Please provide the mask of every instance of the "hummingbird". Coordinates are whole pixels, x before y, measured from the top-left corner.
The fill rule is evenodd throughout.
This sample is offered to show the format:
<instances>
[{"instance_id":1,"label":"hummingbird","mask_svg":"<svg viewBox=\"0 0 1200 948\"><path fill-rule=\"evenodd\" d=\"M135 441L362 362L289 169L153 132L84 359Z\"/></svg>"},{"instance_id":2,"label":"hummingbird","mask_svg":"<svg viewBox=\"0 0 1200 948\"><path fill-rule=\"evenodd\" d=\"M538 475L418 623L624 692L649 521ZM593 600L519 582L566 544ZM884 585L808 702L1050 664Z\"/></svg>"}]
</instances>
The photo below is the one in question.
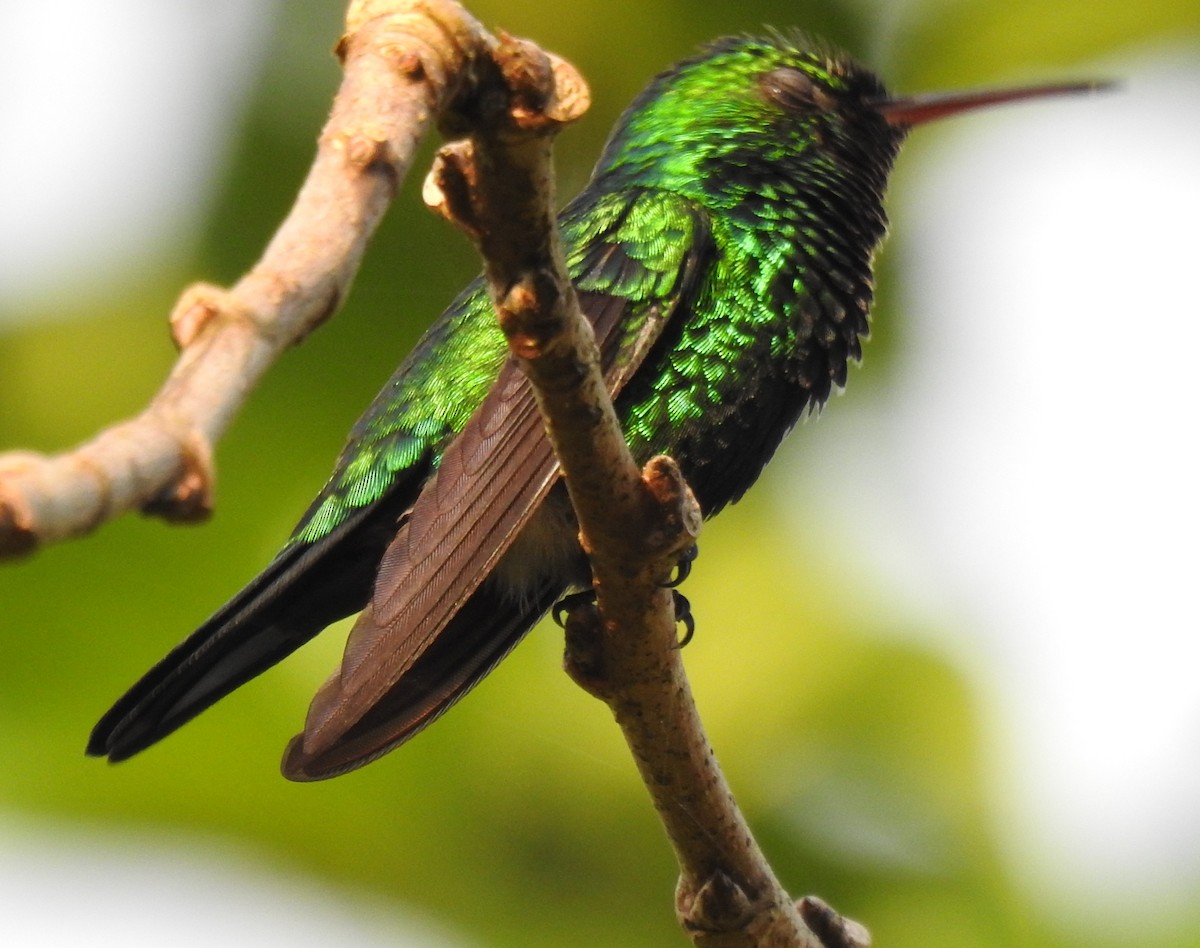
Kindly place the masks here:
<instances>
[{"instance_id":1,"label":"hummingbird","mask_svg":"<svg viewBox=\"0 0 1200 948\"><path fill-rule=\"evenodd\" d=\"M721 39L658 75L618 120L587 187L558 216L567 266L600 348L602 371L635 460L665 453L676 459L706 518L743 497L792 426L845 385L849 363L860 359L873 297L872 259L885 234L884 191L896 154L911 127L1001 102L1081 91L1092 86L1065 85L929 96L891 97L875 74L819 40L778 35ZM590 586L590 572L564 486L527 381L509 354L484 284L477 278L422 337L351 431L334 471L276 557L238 594L141 678L98 722L86 753L119 762L149 747L343 617L358 613L340 667L314 696L303 732L288 744L281 770L291 780L317 780L342 774L378 758L418 733L477 684L566 592Z\"/></svg>"}]
</instances>

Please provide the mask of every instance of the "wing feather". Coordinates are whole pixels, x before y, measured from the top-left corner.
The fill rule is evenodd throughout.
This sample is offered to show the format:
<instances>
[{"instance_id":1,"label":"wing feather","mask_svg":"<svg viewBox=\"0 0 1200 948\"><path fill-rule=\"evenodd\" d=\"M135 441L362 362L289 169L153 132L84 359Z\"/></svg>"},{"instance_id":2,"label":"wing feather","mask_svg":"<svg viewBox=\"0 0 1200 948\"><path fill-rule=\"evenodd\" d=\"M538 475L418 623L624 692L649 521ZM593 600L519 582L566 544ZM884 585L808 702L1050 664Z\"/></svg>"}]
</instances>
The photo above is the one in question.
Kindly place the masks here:
<instances>
[{"instance_id":1,"label":"wing feather","mask_svg":"<svg viewBox=\"0 0 1200 948\"><path fill-rule=\"evenodd\" d=\"M321 690L306 721L305 753L320 754L373 708L414 664L494 568L558 478L558 466L545 435L532 390L515 363L509 362L480 410L444 454L441 467L419 497L406 524L383 556L370 609L362 614L350 633L341 669ZM625 300L588 295L580 302L601 315L596 328L611 334ZM492 440L490 448L482 451L482 440ZM494 428L495 438L486 439L486 432ZM504 417L499 425L492 421L497 414Z\"/></svg>"},{"instance_id":2,"label":"wing feather","mask_svg":"<svg viewBox=\"0 0 1200 948\"><path fill-rule=\"evenodd\" d=\"M410 517L383 557L370 607L361 614L349 636L342 666L322 687L312 703L303 735L289 747L284 772L303 780L334 774L365 763L411 736L475 684L519 638L561 591L561 586L513 636L513 625L504 623L441 671L442 683L432 685L434 700L389 701L430 650L446 652L436 645L543 503L560 474L530 387L516 364L509 360L483 404L444 453L440 467L414 505ZM663 259L663 240L654 243L660 258L651 261L646 247L625 238L589 242L590 253L575 258L573 271L580 274L580 304L595 328L607 387L614 398L642 364L676 311L690 303L713 248L702 215L672 198L672 222L680 239L665 249L675 257ZM649 229L644 206L635 221L632 202L612 227L610 238L633 226ZM669 262L669 274L652 266ZM589 290L599 284L613 292Z\"/></svg>"}]
</instances>

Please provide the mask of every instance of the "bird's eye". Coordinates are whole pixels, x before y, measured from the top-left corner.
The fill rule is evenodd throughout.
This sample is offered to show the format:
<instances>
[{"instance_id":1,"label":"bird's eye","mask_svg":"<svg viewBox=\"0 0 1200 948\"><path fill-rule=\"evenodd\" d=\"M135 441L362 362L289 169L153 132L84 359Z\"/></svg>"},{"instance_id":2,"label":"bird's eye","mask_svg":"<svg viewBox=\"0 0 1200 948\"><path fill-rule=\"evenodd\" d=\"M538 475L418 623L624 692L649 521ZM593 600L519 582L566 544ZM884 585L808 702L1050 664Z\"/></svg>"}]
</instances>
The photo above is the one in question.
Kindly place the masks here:
<instances>
[{"instance_id":1,"label":"bird's eye","mask_svg":"<svg viewBox=\"0 0 1200 948\"><path fill-rule=\"evenodd\" d=\"M770 98L789 111L825 111L833 109L837 103L834 96L805 73L791 67L780 67L764 74L760 80L763 91Z\"/></svg>"}]
</instances>

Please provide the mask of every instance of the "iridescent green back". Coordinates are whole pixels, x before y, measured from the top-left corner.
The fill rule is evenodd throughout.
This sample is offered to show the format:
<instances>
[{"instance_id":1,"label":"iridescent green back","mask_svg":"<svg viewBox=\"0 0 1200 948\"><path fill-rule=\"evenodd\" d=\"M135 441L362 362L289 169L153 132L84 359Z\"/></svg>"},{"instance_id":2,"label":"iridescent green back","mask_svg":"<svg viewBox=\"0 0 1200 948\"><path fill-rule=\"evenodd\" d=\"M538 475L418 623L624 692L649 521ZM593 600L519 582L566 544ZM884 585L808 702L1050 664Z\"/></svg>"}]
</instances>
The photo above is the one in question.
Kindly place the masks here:
<instances>
[{"instance_id":1,"label":"iridescent green back","mask_svg":"<svg viewBox=\"0 0 1200 948\"><path fill-rule=\"evenodd\" d=\"M900 138L869 105L883 91L875 77L839 57L779 38L725 40L657 78L621 118L589 186L560 216L569 268L579 290L627 300L625 334L634 338L650 312L679 307L617 404L631 445L640 460L664 450L678 458L707 514L740 497L804 409L819 406L845 380L848 361L859 358L871 297L871 258L886 229L881 197ZM475 280L430 329L352 431L333 476L299 525L291 542L313 543L390 490L419 491L421 481L482 401L508 355L482 284Z\"/></svg>"}]
</instances>

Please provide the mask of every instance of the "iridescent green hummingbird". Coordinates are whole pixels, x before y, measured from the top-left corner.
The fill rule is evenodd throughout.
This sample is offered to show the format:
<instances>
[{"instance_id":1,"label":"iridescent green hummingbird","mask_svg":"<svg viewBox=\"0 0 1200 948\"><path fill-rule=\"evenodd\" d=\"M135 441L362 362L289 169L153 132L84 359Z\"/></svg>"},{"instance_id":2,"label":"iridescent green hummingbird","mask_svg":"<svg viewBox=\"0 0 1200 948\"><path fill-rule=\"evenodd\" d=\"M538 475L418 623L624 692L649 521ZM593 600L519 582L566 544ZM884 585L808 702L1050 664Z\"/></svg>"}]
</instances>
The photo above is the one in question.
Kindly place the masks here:
<instances>
[{"instance_id":1,"label":"iridescent green hummingbird","mask_svg":"<svg viewBox=\"0 0 1200 948\"><path fill-rule=\"evenodd\" d=\"M586 189L560 213L561 234L583 310L595 327L605 376L636 460L667 452L678 461L706 517L741 498L801 414L818 409L859 358L872 298L872 259L885 231L884 190L896 152L911 126L990 104L1081 90L1082 85L912 98L890 98L875 75L827 47L800 37L723 39L658 76L622 116ZM275 664L334 621L360 611L340 668L315 695L304 729L284 753L283 773L306 781L337 775L377 758L423 729L485 676L567 590L591 583L572 512L528 385L509 355L481 281L460 295L420 341L352 431L330 479L275 559L243 590L132 687L95 726L87 753L121 761L161 739L243 683Z\"/></svg>"}]
</instances>

